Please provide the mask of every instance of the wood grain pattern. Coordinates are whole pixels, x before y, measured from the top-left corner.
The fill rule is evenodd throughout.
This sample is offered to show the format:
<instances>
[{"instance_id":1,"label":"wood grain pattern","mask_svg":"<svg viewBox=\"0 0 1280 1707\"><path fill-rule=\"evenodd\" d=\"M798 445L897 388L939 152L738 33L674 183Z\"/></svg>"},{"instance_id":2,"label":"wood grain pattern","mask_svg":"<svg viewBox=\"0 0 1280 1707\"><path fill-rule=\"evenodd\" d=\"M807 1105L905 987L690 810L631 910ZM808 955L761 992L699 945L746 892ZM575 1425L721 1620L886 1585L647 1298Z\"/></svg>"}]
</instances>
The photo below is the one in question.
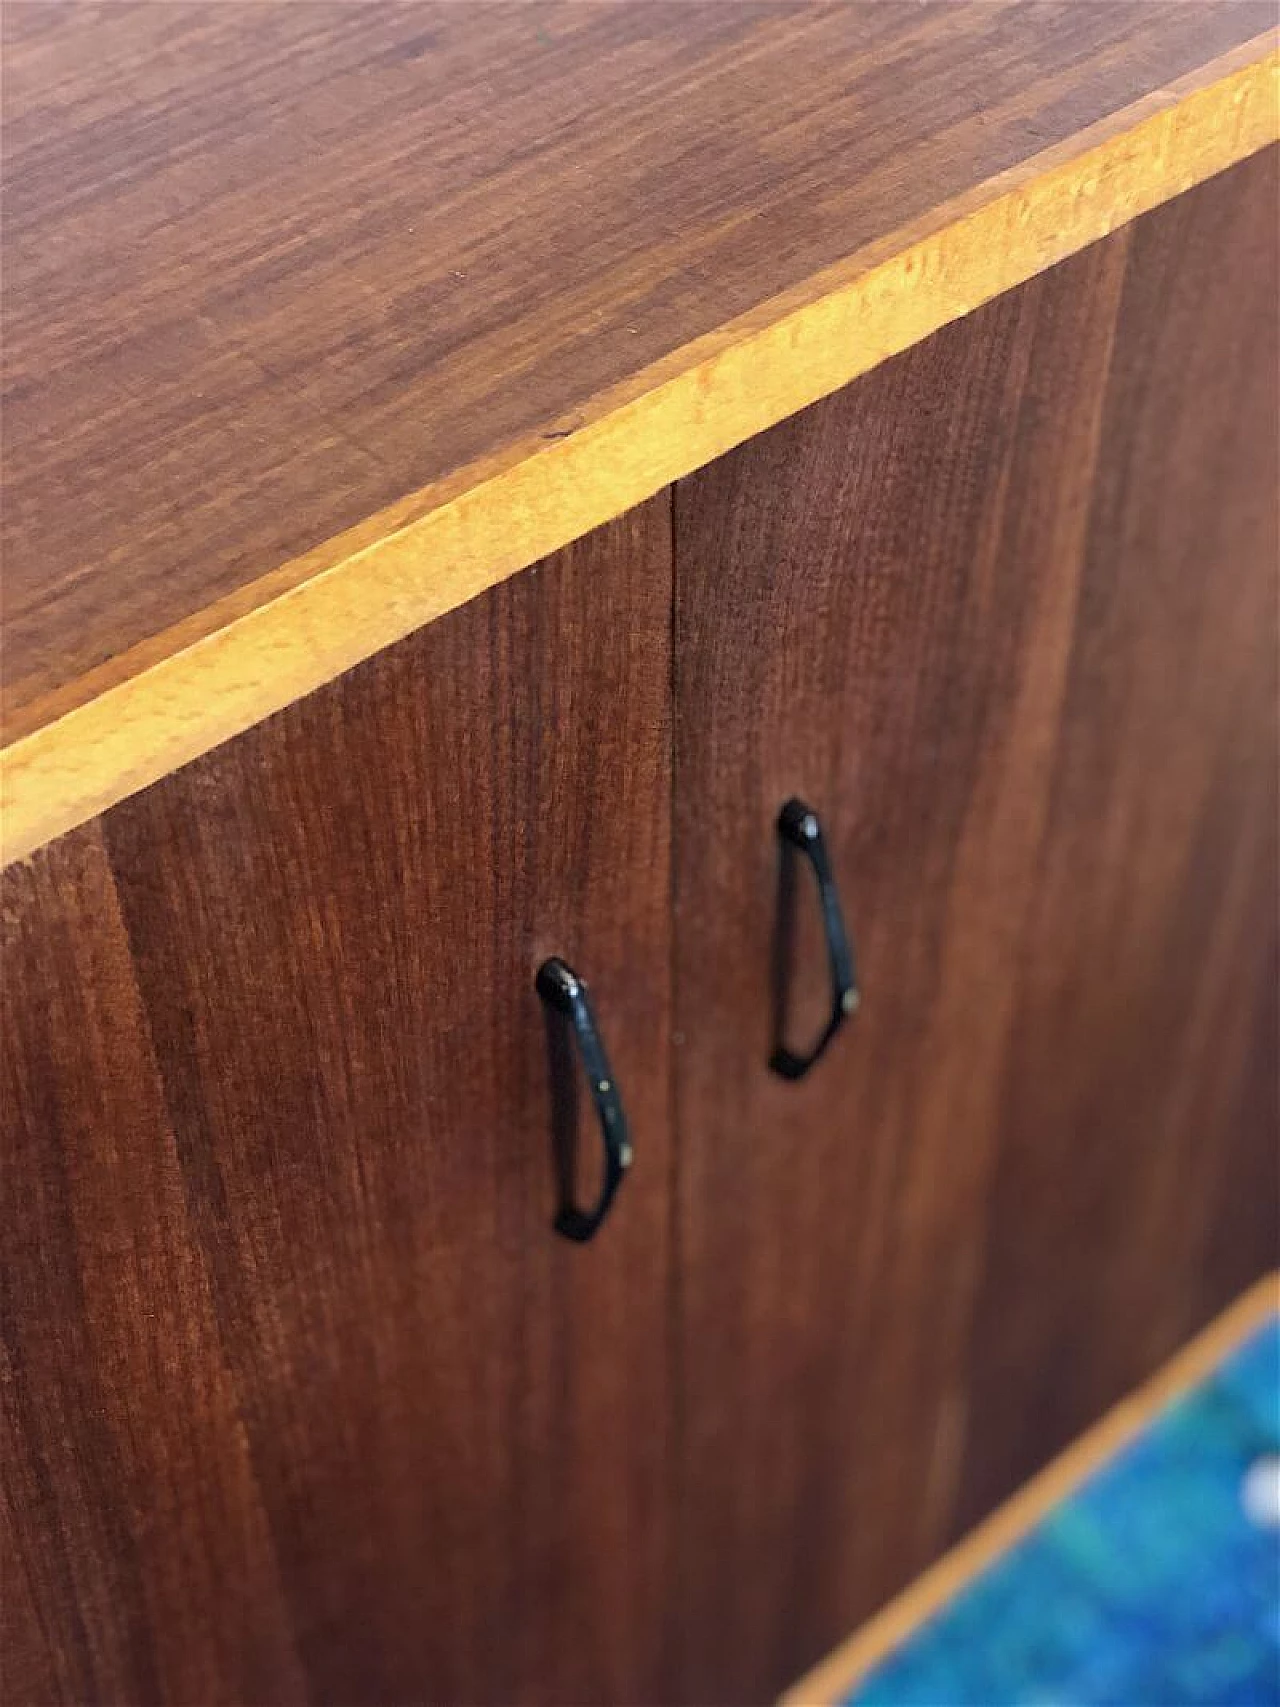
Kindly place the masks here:
<instances>
[{"instance_id":1,"label":"wood grain pattern","mask_svg":"<svg viewBox=\"0 0 1280 1707\"><path fill-rule=\"evenodd\" d=\"M906 1591L804 1678L786 1692L781 1707L826 1707L846 1700L869 1672L891 1653L911 1639L913 1632L951 1600L1141 1433L1168 1404L1206 1379L1230 1353L1280 1309L1280 1275L1272 1274L1256 1284L1137 1391L1129 1396Z\"/></svg>"},{"instance_id":2,"label":"wood grain pattern","mask_svg":"<svg viewBox=\"0 0 1280 1707\"><path fill-rule=\"evenodd\" d=\"M775 1694L1277 1259L1276 1203L1275 248L1276 155L1237 168L1024 286L679 486L677 493L677 1104L684 1411L683 1698L746 1701ZM791 1086L767 1074L778 806L795 792L822 813L862 958L863 1008L808 1081ZM792 1010L812 1020L826 981L819 943L800 941Z\"/></svg>"},{"instance_id":3,"label":"wood grain pattern","mask_svg":"<svg viewBox=\"0 0 1280 1707\"><path fill-rule=\"evenodd\" d=\"M227 1699L230 1679L208 1692L230 1659L235 1679L255 1680L260 1698L297 1698L301 1679L255 1465L224 1349L216 1290L189 1222L184 1176L100 830L95 825L73 835L33 866L6 875L4 898L3 1392L5 1521L3 1695L12 1703Z\"/></svg>"},{"instance_id":4,"label":"wood grain pattern","mask_svg":"<svg viewBox=\"0 0 1280 1707\"><path fill-rule=\"evenodd\" d=\"M231 14L221 7L71 9L8 6L6 250L4 856L17 858L969 309L1266 142L1277 131L1276 56L1256 34L1273 20L1266 5L952 6L380 7L360 14L307 2Z\"/></svg>"},{"instance_id":5,"label":"wood grain pattern","mask_svg":"<svg viewBox=\"0 0 1280 1707\"><path fill-rule=\"evenodd\" d=\"M1009 1493L1280 1255L1280 1196L1275 1189L1280 978L1277 830L1277 623L1280 326L1277 151L1273 151L1133 228L1109 371L1080 598L1046 827L1018 970L1018 1014L1007 1057L984 1262L971 1333L969 1405L992 1425L969 1430L951 1531L957 1534ZM1107 1324L1091 1343L1078 1334L1083 1319ZM1066 1228L1078 1260L1061 1260Z\"/></svg>"},{"instance_id":6,"label":"wood grain pattern","mask_svg":"<svg viewBox=\"0 0 1280 1707\"><path fill-rule=\"evenodd\" d=\"M4 1315L7 1518L5 1699L17 1702L634 1701L659 1699L668 1539L669 503L661 500L609 527L5 875ZM638 1158L599 1242L578 1248L556 1237L546 1038L532 975L553 950L589 979L632 1123ZM594 1167L593 1135L583 1127L581 1167Z\"/></svg>"}]
</instances>

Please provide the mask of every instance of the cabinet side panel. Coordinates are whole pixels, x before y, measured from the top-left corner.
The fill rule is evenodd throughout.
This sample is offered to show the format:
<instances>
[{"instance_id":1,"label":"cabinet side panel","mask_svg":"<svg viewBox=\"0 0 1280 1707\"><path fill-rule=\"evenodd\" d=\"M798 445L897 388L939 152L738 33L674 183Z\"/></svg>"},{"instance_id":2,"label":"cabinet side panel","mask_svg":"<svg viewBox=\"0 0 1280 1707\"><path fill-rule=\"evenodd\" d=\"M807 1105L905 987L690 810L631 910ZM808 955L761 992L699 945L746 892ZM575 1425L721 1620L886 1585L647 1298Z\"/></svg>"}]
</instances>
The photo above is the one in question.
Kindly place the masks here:
<instances>
[{"instance_id":1,"label":"cabinet side panel","mask_svg":"<svg viewBox=\"0 0 1280 1707\"><path fill-rule=\"evenodd\" d=\"M120 903L112 943L131 996L128 1044L146 1058L147 1125L101 1102L102 1022L56 1014L56 1051L13 1037L15 1071L35 1081L31 1142L57 1177L128 1138L155 1173L162 1153L176 1206L140 1185L131 1208L164 1261L196 1272L228 1415L199 1429L203 1400L170 1382L170 1425L186 1445L188 1478L161 1507L108 1486L99 1501L133 1577L87 1596L88 1541L20 1490L17 1525L31 1554L72 1564L37 1587L50 1695L83 1699L80 1675L53 1677L76 1630L109 1646L115 1699L548 1702L657 1699L667 1571L670 501L665 495L500 587L108 815L100 829ZM576 1248L552 1232L557 1196L548 1036L533 973L554 951L586 977L632 1125L637 1160L596 1243ZM62 1428L74 1459L115 1423L69 1390L80 1379L128 1391L169 1358L170 1271L161 1264L142 1277L130 1343L48 1353L24 1385L38 1454ZM58 1334L78 1253L69 1231L53 1239L20 1304L23 1335ZM204 1513L200 1500L229 1501L231 1457L253 1491L253 1524ZM96 921L62 919L56 897L23 928L92 942ZM599 1146L589 1109L579 1108L579 1194L591 1193ZM165 1669L208 1621L204 1668L175 1687ZM199 1595L164 1573L175 1547L208 1574ZM118 1207L102 1202L103 1240L132 1237ZM34 966L19 1001L39 1005L49 972ZM129 1418L140 1432L162 1424L136 1392ZM74 1121L60 1111L73 1070L85 1104ZM107 1309L99 1276L82 1277L86 1308ZM60 843L34 861L35 880L67 855ZM260 1539L271 1574L249 1575L247 1560ZM53 1467L59 1500L74 1501L65 1467Z\"/></svg>"},{"instance_id":2,"label":"cabinet side panel","mask_svg":"<svg viewBox=\"0 0 1280 1707\"><path fill-rule=\"evenodd\" d=\"M1275 683L1275 150L1095 245L679 485L676 498L676 1061L682 1340L683 1691L689 1700L757 1700L780 1689L936 1555L956 1528L986 1510L1275 1259ZM795 793L819 810L860 952L864 1005L808 1080L789 1085L769 1075L779 806ZM800 891L789 991L794 1030L817 1022L826 978L815 905Z\"/></svg>"}]
</instances>

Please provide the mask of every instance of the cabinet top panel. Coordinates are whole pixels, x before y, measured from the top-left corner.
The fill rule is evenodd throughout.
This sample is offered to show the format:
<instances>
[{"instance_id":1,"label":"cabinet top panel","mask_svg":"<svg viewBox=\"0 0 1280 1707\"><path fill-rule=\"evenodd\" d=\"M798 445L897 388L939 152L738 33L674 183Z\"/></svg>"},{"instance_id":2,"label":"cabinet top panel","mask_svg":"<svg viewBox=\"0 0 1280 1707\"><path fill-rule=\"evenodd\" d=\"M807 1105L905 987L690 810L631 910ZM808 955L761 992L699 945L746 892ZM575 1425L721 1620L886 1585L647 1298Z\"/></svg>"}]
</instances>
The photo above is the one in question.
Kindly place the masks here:
<instances>
[{"instance_id":1,"label":"cabinet top panel","mask_svg":"<svg viewBox=\"0 0 1280 1707\"><path fill-rule=\"evenodd\" d=\"M3 390L4 858L18 857L1106 231L1268 143L1277 128L1271 3L774 4L743 0L525 3L66 5L10 0L3 10Z\"/></svg>"}]
</instances>

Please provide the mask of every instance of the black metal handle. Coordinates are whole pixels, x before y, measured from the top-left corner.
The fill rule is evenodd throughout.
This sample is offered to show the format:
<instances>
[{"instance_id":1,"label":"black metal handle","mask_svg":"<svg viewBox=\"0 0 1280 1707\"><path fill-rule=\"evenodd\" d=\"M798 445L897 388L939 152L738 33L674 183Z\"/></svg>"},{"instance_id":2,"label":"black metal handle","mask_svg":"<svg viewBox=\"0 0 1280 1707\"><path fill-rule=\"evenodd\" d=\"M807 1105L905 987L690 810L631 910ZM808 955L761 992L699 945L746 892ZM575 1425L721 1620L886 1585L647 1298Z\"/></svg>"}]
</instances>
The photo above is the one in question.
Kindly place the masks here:
<instances>
[{"instance_id":1,"label":"black metal handle","mask_svg":"<svg viewBox=\"0 0 1280 1707\"><path fill-rule=\"evenodd\" d=\"M607 1058L584 983L563 960L553 957L542 964L536 976L536 989L543 1002L570 1021L598 1119L605 1155L604 1181L598 1201L592 1210L583 1210L571 1202L562 1203L555 1222L556 1231L574 1242L587 1242L593 1237L607 1214L622 1179L632 1163L633 1151L618 1089Z\"/></svg>"},{"instance_id":2,"label":"black metal handle","mask_svg":"<svg viewBox=\"0 0 1280 1707\"><path fill-rule=\"evenodd\" d=\"M779 1041L769 1063L774 1071L787 1080L799 1080L818 1062L844 1021L856 1011L860 1000L853 951L846 929L835 882L817 814L801 800L792 797L783 806L776 825L785 850L794 848L808 858L816 879L826 941L832 988L832 1003L829 1021L815 1045L805 1054L796 1054Z\"/></svg>"}]
</instances>

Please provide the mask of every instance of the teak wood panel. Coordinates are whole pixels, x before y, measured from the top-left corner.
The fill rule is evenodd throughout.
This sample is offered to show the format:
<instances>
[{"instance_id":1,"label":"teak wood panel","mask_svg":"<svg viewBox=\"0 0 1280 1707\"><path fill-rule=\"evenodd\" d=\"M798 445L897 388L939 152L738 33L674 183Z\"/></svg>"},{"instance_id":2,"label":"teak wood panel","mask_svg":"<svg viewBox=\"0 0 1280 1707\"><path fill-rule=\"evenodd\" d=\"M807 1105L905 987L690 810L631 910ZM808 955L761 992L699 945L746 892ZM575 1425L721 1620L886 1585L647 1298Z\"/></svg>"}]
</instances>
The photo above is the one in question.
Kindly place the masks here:
<instances>
[{"instance_id":1,"label":"teak wood panel","mask_svg":"<svg viewBox=\"0 0 1280 1707\"><path fill-rule=\"evenodd\" d=\"M1274 149L1134 227L1109 370L1084 564L1045 835L1022 946L994 1172L989 1179L987 1251L970 1334L969 1399L972 1417L952 1532L958 1533L1016 1487L1280 1257L1280 1176L1277 1171L1280 998L1277 633L1280 301L1280 153Z\"/></svg>"},{"instance_id":2,"label":"teak wood panel","mask_svg":"<svg viewBox=\"0 0 1280 1707\"><path fill-rule=\"evenodd\" d=\"M677 487L676 1060L682 1378L682 1689L691 1702L761 1700L787 1684L1209 1317L1276 1258L1275 151L1081 253ZM798 792L821 814L861 956L863 1007L805 1082L769 1076L779 805ZM790 1000L799 1029L818 1015L826 978L811 895L801 889Z\"/></svg>"},{"instance_id":3,"label":"teak wood panel","mask_svg":"<svg viewBox=\"0 0 1280 1707\"><path fill-rule=\"evenodd\" d=\"M13 1702L657 1701L668 1561L669 502L665 497L617 522L4 875L4 1470L7 1487L3 1696ZM558 1239L547 1042L533 971L556 951L588 979L634 1131L637 1159L599 1241L583 1248ZM587 1110L578 1137L585 1195L597 1161Z\"/></svg>"},{"instance_id":4,"label":"teak wood panel","mask_svg":"<svg viewBox=\"0 0 1280 1707\"><path fill-rule=\"evenodd\" d=\"M207 81L226 73L247 32L207 32L213 14L188 7L163 19L158 90L146 9L34 14L16 4L5 110L6 210L19 209L20 251L10 302L39 301L36 332L58 322L49 255L73 278L73 327L93 323L85 277L112 279L106 368L78 347L72 381L54 372L58 336L35 359L8 326L5 469L31 438L30 478L5 490L8 590L33 538L36 604L11 603L0 753L0 858L21 858L1116 227L1252 154L1280 135L1280 50L1261 7L635 9L624 74L648 91L643 108L581 96L608 76L573 81L561 126L529 141L564 70L560 52L587 56L604 42L588 10L450 9L460 27L414 39L410 67L353 57L324 68L332 9L287 7L288 24L254 33L253 77L235 79L234 127L208 127ZM304 539L335 497L357 509L353 460L376 438L370 414L391 405L404 419L382 477L402 495L279 563L237 536L237 522L287 519ZM480 66L489 97L533 33L532 86L469 129L461 167L450 135L404 182L404 163ZM592 217L591 245L566 241L560 217L585 206L584 177L626 187L661 180L618 227ZM576 255L574 282L541 262L493 320L468 318L534 241ZM739 181L739 155L771 104L752 86L762 62L794 121L768 129L768 169ZM424 448L492 429L482 451L404 493ZM88 558L61 577L48 529L92 507ZM307 418L299 391L355 359L356 397ZM381 226L364 194L364 151L395 136L406 153L378 156L377 202L404 221ZM417 288L459 236L482 268L452 268L443 293ZM794 283L798 208L810 208L801 235L839 255ZM852 183L812 154L812 129L838 133ZM160 630L129 641L117 623L159 595ZM381 95L426 105L411 146ZM434 17L424 8L376 12L372 36ZM201 200L184 218L184 176L200 156ZM135 272L138 255L174 236L177 254ZM503 438L505 395L535 423ZM132 67L126 123L114 108L120 63ZM32 663L32 618L44 687L16 682ZM724 179L707 173L720 141L733 135ZM575 320L575 282L605 253ZM319 202L306 195L313 158L324 152ZM88 436L100 419L112 426L98 460ZM563 381L597 387L563 409ZM146 500L157 484L170 495L164 520ZM300 167L295 137L325 139ZM282 25L283 9L258 9L253 26ZM638 120L638 134L615 151L613 130ZM673 264L708 235L698 266Z\"/></svg>"},{"instance_id":5,"label":"teak wood panel","mask_svg":"<svg viewBox=\"0 0 1280 1707\"><path fill-rule=\"evenodd\" d=\"M6 705L13 709L467 462L508 442L871 240L1269 28L1267 5L956 8L733 5L343 7L334 5L60 8L14 0L5 7Z\"/></svg>"}]
</instances>

